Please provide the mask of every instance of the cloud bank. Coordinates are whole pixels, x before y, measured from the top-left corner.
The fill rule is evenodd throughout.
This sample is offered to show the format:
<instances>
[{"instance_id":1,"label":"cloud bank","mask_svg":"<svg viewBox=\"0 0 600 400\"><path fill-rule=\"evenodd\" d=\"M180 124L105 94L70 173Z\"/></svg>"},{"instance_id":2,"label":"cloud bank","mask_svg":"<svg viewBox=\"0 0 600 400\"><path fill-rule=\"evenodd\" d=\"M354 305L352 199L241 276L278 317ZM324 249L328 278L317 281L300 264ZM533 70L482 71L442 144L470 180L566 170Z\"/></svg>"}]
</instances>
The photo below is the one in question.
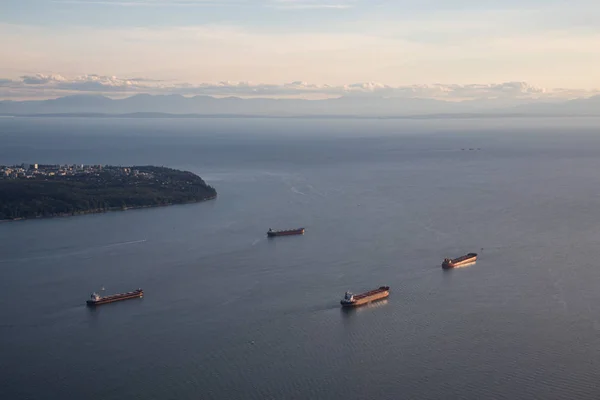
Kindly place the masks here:
<instances>
[{"instance_id":1,"label":"cloud bank","mask_svg":"<svg viewBox=\"0 0 600 400\"><path fill-rule=\"evenodd\" d=\"M115 7L151 7L155 8L178 7L203 7L207 8L216 7L232 7L249 6L274 8L283 10L306 9L343 9L355 7L355 1L342 0L337 2L331 2L316 0L263 0L252 3L242 0L141 0L52 0L52 3L72 5L88 5Z\"/></svg>"},{"instance_id":2,"label":"cloud bank","mask_svg":"<svg viewBox=\"0 0 600 400\"><path fill-rule=\"evenodd\" d=\"M52 71L71 77L93 72L102 76L133 77L148 76L163 79L176 79L181 82L218 82L226 80L261 82L293 82L299 79L341 87L354 82L381 82L391 87L427 82L459 83L524 81L547 87L600 87L600 51L600 28L591 29L576 22L582 11L577 15L526 10L484 11L437 11L433 13L390 15L360 14L365 1L324 0L280 1L270 0L254 10L254 22L229 20L242 12L237 7L219 8L199 22L185 7L176 8L188 18L184 21L160 18L158 7L143 7L122 15L129 17L154 14L156 24L148 26L148 21L123 21L110 19L111 12L121 12L112 8L102 8L113 27L96 24L81 27L82 20L49 25L28 25L0 22L0 36L3 40L0 50L0 77L19 80L22 75L33 75L40 71ZM323 7L337 4L351 7L340 11L272 11L278 7ZM586 18L598 20L600 14L586 9Z\"/></svg>"},{"instance_id":3,"label":"cloud bank","mask_svg":"<svg viewBox=\"0 0 600 400\"><path fill-rule=\"evenodd\" d=\"M562 100L589 97L600 93L598 90L560 89L549 89L533 86L523 82L509 82L485 84L432 84L393 86L375 82L368 82L339 85L317 84L300 81L279 84L227 81L208 83L194 83L165 81L139 77L129 78L91 74L72 77L68 77L58 74L38 74L24 75L17 79L0 79L0 99L42 99L74 94L90 93L101 94L111 97L121 97L139 93L158 94L205 95L217 97L236 96L246 98L266 97L273 98L304 98L367 97L418 98L456 101L469 101L499 99L514 100L558 99Z\"/></svg>"}]
</instances>

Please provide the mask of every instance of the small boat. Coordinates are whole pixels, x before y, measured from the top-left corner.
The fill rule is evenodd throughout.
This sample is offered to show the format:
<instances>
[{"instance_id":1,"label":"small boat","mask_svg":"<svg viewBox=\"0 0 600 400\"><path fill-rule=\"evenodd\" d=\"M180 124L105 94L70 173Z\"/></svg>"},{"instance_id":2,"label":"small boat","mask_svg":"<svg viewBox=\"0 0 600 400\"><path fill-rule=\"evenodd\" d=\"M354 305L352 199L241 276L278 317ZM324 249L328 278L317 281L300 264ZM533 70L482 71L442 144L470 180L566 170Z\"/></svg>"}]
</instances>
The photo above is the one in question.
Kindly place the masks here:
<instances>
[{"instance_id":1,"label":"small boat","mask_svg":"<svg viewBox=\"0 0 600 400\"><path fill-rule=\"evenodd\" d=\"M101 296L96 293L91 294L91 299L86 301L88 306L94 306L130 299L139 298L143 297L143 289L138 289L134 291L106 296Z\"/></svg>"},{"instance_id":2,"label":"small boat","mask_svg":"<svg viewBox=\"0 0 600 400\"><path fill-rule=\"evenodd\" d=\"M340 302L343 307L355 307L373 302L379 300L389 297L389 286L382 286L377 289L372 290L367 292L355 295L348 291L345 294L344 298Z\"/></svg>"},{"instance_id":3,"label":"small boat","mask_svg":"<svg viewBox=\"0 0 600 400\"><path fill-rule=\"evenodd\" d=\"M449 269L462 266L476 262L477 258L477 253L467 253L469 254L453 259L445 258L442 264L442 269Z\"/></svg>"},{"instance_id":4,"label":"small boat","mask_svg":"<svg viewBox=\"0 0 600 400\"><path fill-rule=\"evenodd\" d=\"M279 236L296 235L300 235L304 234L305 230L305 228L297 228L299 229L281 230L277 230L269 229L267 232L267 236L272 237Z\"/></svg>"}]
</instances>

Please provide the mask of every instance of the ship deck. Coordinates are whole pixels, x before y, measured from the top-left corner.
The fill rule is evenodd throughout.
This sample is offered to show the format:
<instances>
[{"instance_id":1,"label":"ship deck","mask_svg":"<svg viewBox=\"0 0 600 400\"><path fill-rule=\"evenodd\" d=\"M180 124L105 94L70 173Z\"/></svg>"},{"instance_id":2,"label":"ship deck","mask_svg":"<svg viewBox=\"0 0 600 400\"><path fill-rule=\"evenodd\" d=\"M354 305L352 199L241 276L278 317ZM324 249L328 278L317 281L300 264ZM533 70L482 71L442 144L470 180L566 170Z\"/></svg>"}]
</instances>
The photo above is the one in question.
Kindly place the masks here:
<instances>
[{"instance_id":1,"label":"ship deck","mask_svg":"<svg viewBox=\"0 0 600 400\"><path fill-rule=\"evenodd\" d=\"M92 303L99 302L109 301L129 297L138 296L143 294L143 290L137 290L135 291L105 296L100 297L100 299L96 301L92 301Z\"/></svg>"},{"instance_id":2,"label":"ship deck","mask_svg":"<svg viewBox=\"0 0 600 400\"><path fill-rule=\"evenodd\" d=\"M126 293L111 295L99 298L101 299L99 300L107 300L116 299L120 298L125 297L140 295L142 292L133 292L129 293Z\"/></svg>"},{"instance_id":3,"label":"ship deck","mask_svg":"<svg viewBox=\"0 0 600 400\"><path fill-rule=\"evenodd\" d=\"M370 291L355 295L352 297L356 300L359 300L376 294L384 292L389 290L389 287L381 287L377 289L375 289Z\"/></svg>"},{"instance_id":4,"label":"ship deck","mask_svg":"<svg viewBox=\"0 0 600 400\"><path fill-rule=\"evenodd\" d=\"M304 228L297 228L297 229L279 230L272 230L267 232L271 233L275 233L279 234L284 233L289 233L300 232L304 230Z\"/></svg>"},{"instance_id":5,"label":"ship deck","mask_svg":"<svg viewBox=\"0 0 600 400\"><path fill-rule=\"evenodd\" d=\"M477 257L477 253L470 253L454 259L449 260L453 263L458 263L472 258Z\"/></svg>"}]
</instances>

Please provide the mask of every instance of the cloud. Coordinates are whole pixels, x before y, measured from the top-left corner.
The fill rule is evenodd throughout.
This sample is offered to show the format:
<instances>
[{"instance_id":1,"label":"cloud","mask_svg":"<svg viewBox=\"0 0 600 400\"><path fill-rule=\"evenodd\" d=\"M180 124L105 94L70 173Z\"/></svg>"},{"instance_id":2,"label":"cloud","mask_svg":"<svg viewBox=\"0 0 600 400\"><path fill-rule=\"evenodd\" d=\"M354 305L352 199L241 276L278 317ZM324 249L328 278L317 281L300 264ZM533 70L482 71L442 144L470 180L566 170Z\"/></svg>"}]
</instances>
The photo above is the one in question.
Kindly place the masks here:
<instances>
[{"instance_id":1,"label":"cloud","mask_svg":"<svg viewBox=\"0 0 600 400\"><path fill-rule=\"evenodd\" d=\"M354 2L344 1L333 2L314 0L272 0L270 5L275 8L280 9L345 9L354 7Z\"/></svg>"},{"instance_id":2,"label":"cloud","mask_svg":"<svg viewBox=\"0 0 600 400\"><path fill-rule=\"evenodd\" d=\"M126 92L132 90L142 89L146 88L142 81L131 79L124 79L113 76L103 76L92 74L77 77L71 80L65 80L58 83L57 88L67 90L95 92L96 91L107 91Z\"/></svg>"},{"instance_id":3,"label":"cloud","mask_svg":"<svg viewBox=\"0 0 600 400\"><path fill-rule=\"evenodd\" d=\"M80 93L89 93L122 94L141 92L158 88L159 80L143 78L118 78L114 76L102 76L93 74L78 76L71 78L66 78L62 75L38 73L34 75L27 75L21 76L19 80L4 79L0 79L0 98L30 97L33 98L54 97L71 94Z\"/></svg>"},{"instance_id":4,"label":"cloud","mask_svg":"<svg viewBox=\"0 0 600 400\"><path fill-rule=\"evenodd\" d=\"M252 3L248 1L240 0L171 0L52 0L53 3L60 4L83 5L90 5L120 7L213 7L250 6L267 7L281 9L344 9L354 7L353 2L346 1L342 0L337 2L325 2L317 0L260 0Z\"/></svg>"},{"instance_id":5,"label":"cloud","mask_svg":"<svg viewBox=\"0 0 600 400\"><path fill-rule=\"evenodd\" d=\"M124 78L91 74L68 78L63 75L38 73L34 75L26 75L17 80L7 79L0 79L0 98L45 98L78 93L94 93L117 97L143 93L154 94L178 94L187 96L202 95L220 97L233 96L250 98L255 97L290 98L375 97L435 99L453 101L503 99L510 100L567 99L592 96L600 93L598 90L558 89L545 89L522 82L509 82L490 84L431 84L394 86L376 82L366 82L340 85L317 84L300 81L278 84L257 83L245 81L227 81L199 83L165 81L146 78Z\"/></svg>"},{"instance_id":6,"label":"cloud","mask_svg":"<svg viewBox=\"0 0 600 400\"><path fill-rule=\"evenodd\" d=\"M242 5L245 4L242 0L237 2L222 0L223 1L203 0L53 0L52 3L79 5L96 5L120 7L207 7L230 6Z\"/></svg>"},{"instance_id":7,"label":"cloud","mask_svg":"<svg viewBox=\"0 0 600 400\"><path fill-rule=\"evenodd\" d=\"M47 84L53 82L58 82L65 81L65 78L59 75L53 75L37 74L35 75L25 75L21 77L23 83L29 85L38 85Z\"/></svg>"},{"instance_id":8,"label":"cloud","mask_svg":"<svg viewBox=\"0 0 600 400\"><path fill-rule=\"evenodd\" d=\"M431 99L452 100L515 99L537 99L561 97L568 98L591 96L599 92L592 90L563 89L555 90L550 90L530 85L524 82L509 82L494 84L433 84L393 86L375 82L367 82L342 85L326 85L310 84L306 82L297 81L278 85L272 84L254 84L247 82L221 82L214 84L207 83L196 85L175 86L162 88L162 90L170 90L182 94L199 94L220 96L229 95L234 95L255 97L263 95L271 97L276 96L287 96L318 95L330 97L350 96L359 97L427 98Z\"/></svg>"}]
</instances>

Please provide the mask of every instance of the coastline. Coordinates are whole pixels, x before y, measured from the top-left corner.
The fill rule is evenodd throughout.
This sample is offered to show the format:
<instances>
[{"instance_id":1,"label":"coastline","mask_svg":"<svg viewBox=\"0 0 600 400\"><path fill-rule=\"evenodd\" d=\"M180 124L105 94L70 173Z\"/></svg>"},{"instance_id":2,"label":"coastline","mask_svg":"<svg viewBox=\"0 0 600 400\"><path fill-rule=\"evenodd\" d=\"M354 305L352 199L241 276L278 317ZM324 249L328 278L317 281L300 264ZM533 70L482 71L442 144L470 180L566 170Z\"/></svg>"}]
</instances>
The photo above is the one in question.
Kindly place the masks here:
<instances>
[{"instance_id":1,"label":"coastline","mask_svg":"<svg viewBox=\"0 0 600 400\"><path fill-rule=\"evenodd\" d=\"M94 209L69 213L60 213L49 215L43 215L34 217L26 218L0 219L0 223L5 223L23 221L57 218L62 218L93 214L98 214L102 213L124 211L141 209L163 207L199 203L216 199L217 195L207 197L197 200L182 202L140 206L122 207L114 207L102 209Z\"/></svg>"}]
</instances>

